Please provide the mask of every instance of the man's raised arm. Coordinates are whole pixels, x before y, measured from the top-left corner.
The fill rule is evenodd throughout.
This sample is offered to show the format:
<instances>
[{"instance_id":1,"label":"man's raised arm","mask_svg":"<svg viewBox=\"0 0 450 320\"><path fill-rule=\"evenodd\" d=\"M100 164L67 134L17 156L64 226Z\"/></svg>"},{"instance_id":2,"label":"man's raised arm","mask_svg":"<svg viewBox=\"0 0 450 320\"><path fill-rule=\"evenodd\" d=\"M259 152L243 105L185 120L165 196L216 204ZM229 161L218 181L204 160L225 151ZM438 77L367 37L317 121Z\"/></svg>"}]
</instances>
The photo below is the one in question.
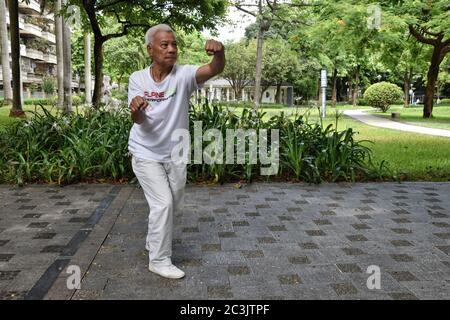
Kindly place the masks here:
<instances>
[{"instance_id":1,"label":"man's raised arm","mask_svg":"<svg viewBox=\"0 0 450 320\"><path fill-rule=\"evenodd\" d=\"M214 55L213 60L208 64L202 66L197 70L196 75L196 80L199 85L204 83L211 78L221 73L225 66L225 56L224 47L222 43L218 41L212 40L208 40L205 45L205 50L208 55Z\"/></svg>"}]
</instances>

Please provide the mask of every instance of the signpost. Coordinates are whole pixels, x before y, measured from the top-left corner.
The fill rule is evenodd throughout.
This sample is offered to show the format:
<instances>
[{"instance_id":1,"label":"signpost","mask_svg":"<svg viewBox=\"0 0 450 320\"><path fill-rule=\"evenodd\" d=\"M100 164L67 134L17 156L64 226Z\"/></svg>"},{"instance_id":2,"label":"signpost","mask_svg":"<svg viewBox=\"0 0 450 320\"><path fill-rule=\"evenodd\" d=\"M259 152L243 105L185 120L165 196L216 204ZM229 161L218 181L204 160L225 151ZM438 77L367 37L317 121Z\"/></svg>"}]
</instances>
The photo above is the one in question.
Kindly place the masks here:
<instances>
[{"instance_id":1,"label":"signpost","mask_svg":"<svg viewBox=\"0 0 450 320\"><path fill-rule=\"evenodd\" d=\"M326 116L326 96L327 78L327 72L324 68L322 71L321 69L321 80L322 98L322 118L325 118Z\"/></svg>"}]
</instances>

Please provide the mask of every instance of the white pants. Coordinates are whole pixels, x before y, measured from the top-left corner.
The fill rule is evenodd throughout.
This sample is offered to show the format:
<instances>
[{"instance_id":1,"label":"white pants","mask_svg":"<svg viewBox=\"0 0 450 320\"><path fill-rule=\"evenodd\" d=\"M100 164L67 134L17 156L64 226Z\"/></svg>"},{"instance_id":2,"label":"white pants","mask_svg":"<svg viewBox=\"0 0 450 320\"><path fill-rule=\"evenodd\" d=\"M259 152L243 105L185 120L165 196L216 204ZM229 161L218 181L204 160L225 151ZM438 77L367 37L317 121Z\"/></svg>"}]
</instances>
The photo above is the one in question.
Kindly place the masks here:
<instances>
[{"instance_id":1,"label":"white pants","mask_svg":"<svg viewBox=\"0 0 450 320\"><path fill-rule=\"evenodd\" d=\"M181 209L184 198L184 190L186 182L186 165L182 163L163 163L132 157L132 168L144 192L150 211L148 218L148 232L146 240L146 245L149 250L149 262L155 265L166 265L171 265L173 222L173 217L176 212Z\"/></svg>"}]
</instances>

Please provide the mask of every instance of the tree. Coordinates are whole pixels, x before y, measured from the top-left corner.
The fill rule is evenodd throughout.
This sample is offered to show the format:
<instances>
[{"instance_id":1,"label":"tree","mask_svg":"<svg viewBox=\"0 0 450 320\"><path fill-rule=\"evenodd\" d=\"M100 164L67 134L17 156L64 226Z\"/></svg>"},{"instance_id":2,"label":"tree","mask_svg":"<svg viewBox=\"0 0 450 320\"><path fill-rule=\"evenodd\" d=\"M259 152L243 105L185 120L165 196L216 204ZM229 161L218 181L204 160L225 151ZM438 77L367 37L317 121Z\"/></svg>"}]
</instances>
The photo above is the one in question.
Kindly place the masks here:
<instances>
[{"instance_id":1,"label":"tree","mask_svg":"<svg viewBox=\"0 0 450 320\"><path fill-rule=\"evenodd\" d=\"M258 109L260 103L260 99L255 98L262 95L260 86L261 86L262 69L263 59L263 42L264 34L269 30L272 23L273 17L277 10L277 0L274 0L272 4L268 0L267 3L270 8L271 13L263 7L262 0L258 0L257 5L257 11L253 12L248 9L243 8L245 7L254 5L245 4L240 1L234 4L236 8L244 12L253 16L257 19L257 39L256 62L255 82L254 91L254 100L255 108Z\"/></svg>"},{"instance_id":2,"label":"tree","mask_svg":"<svg viewBox=\"0 0 450 320\"><path fill-rule=\"evenodd\" d=\"M281 104L281 86L284 81L295 79L300 72L297 54L291 48L288 42L279 38L275 39L270 39L265 42L265 51L262 75L262 88L260 97L260 101L264 93L271 85L276 85L277 88L275 97L276 99L276 103Z\"/></svg>"},{"instance_id":3,"label":"tree","mask_svg":"<svg viewBox=\"0 0 450 320\"><path fill-rule=\"evenodd\" d=\"M20 56L20 46L19 23L19 16L18 1L10 1L9 6L10 27L11 49L12 71L13 93L13 101L12 108L10 112L10 117L23 117L25 114L22 109L21 84Z\"/></svg>"},{"instance_id":4,"label":"tree","mask_svg":"<svg viewBox=\"0 0 450 320\"><path fill-rule=\"evenodd\" d=\"M209 62L210 57L204 55L204 48L206 40L201 34L200 32L196 31L188 33L181 30L177 32L177 39L179 50L179 55L178 62L181 64L186 64L201 65L205 64Z\"/></svg>"},{"instance_id":5,"label":"tree","mask_svg":"<svg viewBox=\"0 0 450 320\"><path fill-rule=\"evenodd\" d=\"M92 88L91 81L92 83L91 70L91 37L89 32L85 32L84 35L84 62L85 70L84 75L85 79L84 84L85 82L85 101L88 105L92 103Z\"/></svg>"},{"instance_id":6,"label":"tree","mask_svg":"<svg viewBox=\"0 0 450 320\"><path fill-rule=\"evenodd\" d=\"M380 59L384 66L384 70L390 72L390 81L394 81L397 82L399 80L403 82L404 98L404 106L408 107L410 103L410 94L409 92L412 87L413 80L416 75L422 75L426 70L426 50L424 50L424 45L418 42L411 36L406 35L404 32L398 34L398 37L394 44L390 45L385 45L381 51Z\"/></svg>"},{"instance_id":7,"label":"tree","mask_svg":"<svg viewBox=\"0 0 450 320\"><path fill-rule=\"evenodd\" d=\"M210 0L199 2L188 0L181 0L176 2L157 0L153 1L131 0L68 0L68 6L73 5L78 6L81 10L81 18L84 23L90 25L94 40L94 65L95 81L93 97L93 103L97 108L101 102L103 79L104 53L104 44L108 41L114 38L119 38L130 33L132 29L138 28L142 31L150 27L151 24L166 23L174 27L178 27L187 31L198 30L205 28L215 29L216 25L222 18L226 11L227 0ZM121 27L116 31L110 31L110 25L105 24L106 19L115 19L115 22Z\"/></svg>"},{"instance_id":8,"label":"tree","mask_svg":"<svg viewBox=\"0 0 450 320\"><path fill-rule=\"evenodd\" d=\"M63 18L60 13L62 6L62 0L55 0L53 3L55 16L54 20L55 26L56 51L57 63L57 83L58 91L57 89L58 97L57 104L60 109L62 109L64 105L64 62L63 39ZM51 5L50 1L48 4ZM42 6L41 9L42 12Z\"/></svg>"},{"instance_id":9,"label":"tree","mask_svg":"<svg viewBox=\"0 0 450 320\"><path fill-rule=\"evenodd\" d=\"M227 63L223 72L222 73L222 77L226 79L230 84L234 92L236 98L239 99L242 97L242 90L251 83L252 76L254 75L256 46L255 42L253 41L246 45L245 41L241 41L237 43L226 44L227 49L225 53L226 59L230 63Z\"/></svg>"},{"instance_id":10,"label":"tree","mask_svg":"<svg viewBox=\"0 0 450 320\"><path fill-rule=\"evenodd\" d=\"M72 65L71 42L71 32L69 22L62 19L62 39L63 43L62 47L63 55L63 63L64 75L63 79L64 95L64 99L63 108L64 112L68 113L72 113ZM65 6L68 0L62 0L62 5Z\"/></svg>"},{"instance_id":11,"label":"tree","mask_svg":"<svg viewBox=\"0 0 450 320\"><path fill-rule=\"evenodd\" d=\"M437 97L439 101L442 91L447 84L450 84L450 60L448 57L442 64L443 67L439 74L437 81Z\"/></svg>"},{"instance_id":12,"label":"tree","mask_svg":"<svg viewBox=\"0 0 450 320\"><path fill-rule=\"evenodd\" d=\"M239 10L255 17L257 22L256 23L258 27L257 38L256 66L255 79L255 85L254 96L258 98L261 94L261 80L263 65L263 42L264 36L269 30L273 22L277 21L285 23L296 24L300 21L286 20L281 17L287 14L286 9L309 7L311 4L302 2L294 3L288 3L286 2L280 3L275 0L271 1L265 0L265 7L262 0L258 0L256 5L254 4L247 3L243 0L235 0L232 4ZM255 99L254 103L255 105L255 109L258 109L260 103L259 99ZM250 7L257 7L256 11L251 10Z\"/></svg>"},{"instance_id":13,"label":"tree","mask_svg":"<svg viewBox=\"0 0 450 320\"><path fill-rule=\"evenodd\" d=\"M447 0L423 1L408 0L396 1L387 2L386 10L390 10L403 17L408 27L410 34L419 42L432 47L432 52L429 66L427 74L427 80L423 113L423 118L428 118L432 117L435 90L438 79L441 64L447 54L450 50L450 7ZM394 7L391 3L395 3Z\"/></svg>"},{"instance_id":14,"label":"tree","mask_svg":"<svg viewBox=\"0 0 450 320\"><path fill-rule=\"evenodd\" d=\"M0 31L1 49L2 53L1 57L2 71L3 80L4 96L4 105L11 105L12 103L13 95L11 86L10 65L9 56L10 56L9 52L8 35L7 31L6 12L6 7L5 0L0 0Z\"/></svg>"}]
</instances>

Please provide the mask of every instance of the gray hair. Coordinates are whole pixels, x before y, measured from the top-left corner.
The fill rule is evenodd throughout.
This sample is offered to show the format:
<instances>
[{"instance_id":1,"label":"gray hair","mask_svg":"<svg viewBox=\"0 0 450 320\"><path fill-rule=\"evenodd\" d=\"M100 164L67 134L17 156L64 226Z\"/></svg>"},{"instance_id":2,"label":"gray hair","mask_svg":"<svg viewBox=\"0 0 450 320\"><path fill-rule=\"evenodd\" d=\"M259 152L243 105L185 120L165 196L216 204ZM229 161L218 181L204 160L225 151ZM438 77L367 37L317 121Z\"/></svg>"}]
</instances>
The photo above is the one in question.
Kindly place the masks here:
<instances>
[{"instance_id":1,"label":"gray hair","mask_svg":"<svg viewBox=\"0 0 450 320\"><path fill-rule=\"evenodd\" d=\"M151 45L154 39L155 34L160 31L171 32L175 35L175 33L169 25L165 24L158 24L148 29L145 36L145 42L146 46Z\"/></svg>"}]
</instances>

